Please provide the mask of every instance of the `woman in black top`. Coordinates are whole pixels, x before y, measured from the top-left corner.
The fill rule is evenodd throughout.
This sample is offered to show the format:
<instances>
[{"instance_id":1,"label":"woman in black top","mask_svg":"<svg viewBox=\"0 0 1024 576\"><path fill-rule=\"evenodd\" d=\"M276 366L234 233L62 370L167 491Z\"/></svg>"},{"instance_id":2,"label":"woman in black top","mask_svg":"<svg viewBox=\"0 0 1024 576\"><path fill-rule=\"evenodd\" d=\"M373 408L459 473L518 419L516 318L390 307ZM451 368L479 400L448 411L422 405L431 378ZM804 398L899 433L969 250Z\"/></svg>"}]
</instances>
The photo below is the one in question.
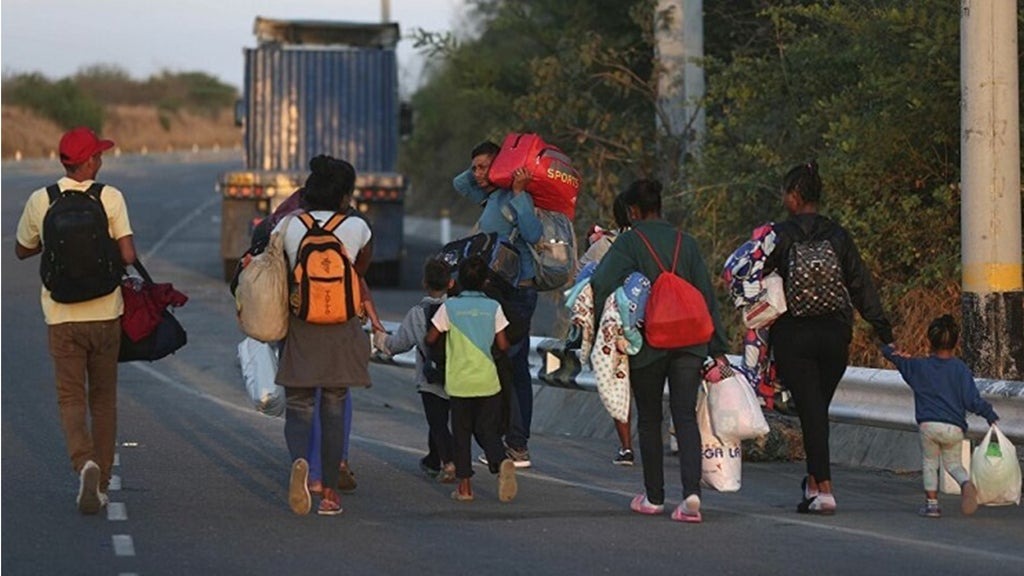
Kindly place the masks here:
<instances>
[{"instance_id":1,"label":"woman in black top","mask_svg":"<svg viewBox=\"0 0 1024 576\"><path fill-rule=\"evenodd\" d=\"M767 259L765 273L777 270L785 282L788 310L771 326L770 336L779 377L792 394L801 423L806 459L807 476L803 482L803 498L797 509L802 513L833 514L836 508L830 470L828 409L835 391L846 369L852 335L854 306L886 345L893 341L891 325L884 312L870 275L849 233L834 221L817 213L823 185L814 161L792 168L783 179L782 201L790 216L786 221L776 224L777 245Z\"/></svg>"}]
</instances>

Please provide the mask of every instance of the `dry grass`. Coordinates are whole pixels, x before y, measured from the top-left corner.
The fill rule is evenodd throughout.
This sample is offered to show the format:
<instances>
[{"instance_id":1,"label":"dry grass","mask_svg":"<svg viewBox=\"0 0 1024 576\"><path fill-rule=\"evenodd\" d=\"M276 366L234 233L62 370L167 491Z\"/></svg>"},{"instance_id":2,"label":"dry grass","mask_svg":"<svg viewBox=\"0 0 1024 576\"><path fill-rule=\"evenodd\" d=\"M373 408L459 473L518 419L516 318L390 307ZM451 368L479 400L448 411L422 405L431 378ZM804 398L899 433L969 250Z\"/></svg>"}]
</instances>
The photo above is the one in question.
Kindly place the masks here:
<instances>
[{"instance_id":1,"label":"dry grass","mask_svg":"<svg viewBox=\"0 0 1024 576\"><path fill-rule=\"evenodd\" d=\"M217 147L232 148L241 145L241 130L233 124L233 111L228 108L213 116L183 112L175 113L161 112L152 107L136 106L110 106L105 111L106 120L100 136L114 140L122 153L137 153L145 149L151 153L175 150L185 150L197 146L204 149ZM4 106L2 110L2 121L0 138L2 158L12 158L19 150L24 158L49 157L54 154L63 130L51 121L39 117L27 110L16 107Z\"/></svg>"},{"instance_id":2,"label":"dry grass","mask_svg":"<svg viewBox=\"0 0 1024 576\"><path fill-rule=\"evenodd\" d=\"M952 314L962 328L961 293L959 282L951 281L944 286L932 289L914 288L900 298L894 309L887 310L894 327L894 336L898 347L911 355L925 355L929 352L926 334L929 323L935 318L944 314ZM883 358L878 348L878 343L870 327L860 319L850 349L850 365L892 369L891 364Z\"/></svg>"}]
</instances>

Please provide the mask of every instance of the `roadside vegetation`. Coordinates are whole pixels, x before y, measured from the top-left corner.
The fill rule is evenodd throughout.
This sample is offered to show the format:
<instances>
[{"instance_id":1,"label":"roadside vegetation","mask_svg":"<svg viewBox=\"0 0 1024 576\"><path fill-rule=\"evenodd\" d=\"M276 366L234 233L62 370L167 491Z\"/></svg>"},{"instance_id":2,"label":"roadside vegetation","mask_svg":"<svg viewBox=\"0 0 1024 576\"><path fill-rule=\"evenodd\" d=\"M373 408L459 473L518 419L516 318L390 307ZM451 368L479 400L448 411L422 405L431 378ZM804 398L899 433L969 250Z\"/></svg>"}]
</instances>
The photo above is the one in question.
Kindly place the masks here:
<instances>
[{"instance_id":1,"label":"roadside vegetation","mask_svg":"<svg viewBox=\"0 0 1024 576\"><path fill-rule=\"evenodd\" d=\"M7 158L19 152L26 156L45 156L53 150L62 131L75 126L86 125L115 140L122 150L136 152L145 148L152 151L187 148L196 145L206 148L214 146L233 147L240 143L240 130L233 125L233 105L237 95L236 89L207 74L199 72L164 72L143 80L133 79L124 69L111 65L94 65L81 70L73 76L54 80L39 73L5 74L2 81L4 118L3 127L3 157Z\"/></svg>"},{"instance_id":2,"label":"roadside vegetation","mask_svg":"<svg viewBox=\"0 0 1024 576\"><path fill-rule=\"evenodd\" d=\"M402 163L422 198L437 206L459 205L449 179L468 165L471 146L484 139L499 141L508 131L535 131L565 150L582 170L585 180L575 221L579 232L594 223L611 224L611 200L631 179L656 176L668 182L667 217L698 238L713 274L718 274L726 257L762 222L785 217L778 190L786 169L813 158L819 162L825 185L823 211L855 233L862 255L878 282L901 347L920 353L926 323L935 315L960 312L960 238L959 5L945 0L878 0L851 2L820 2L805 0L735 0L704 3L704 17L707 129L699 153L677 162L682 145L656 128L656 85L661 72L653 55L654 0L471 0L471 22L478 33L469 39L418 31L419 44L432 56L429 81L413 97L417 129L403 150ZM857 324L851 364L884 367L866 324ZM737 315L728 313L737 348L741 331ZM723 309L732 311L721 289Z\"/></svg>"}]
</instances>

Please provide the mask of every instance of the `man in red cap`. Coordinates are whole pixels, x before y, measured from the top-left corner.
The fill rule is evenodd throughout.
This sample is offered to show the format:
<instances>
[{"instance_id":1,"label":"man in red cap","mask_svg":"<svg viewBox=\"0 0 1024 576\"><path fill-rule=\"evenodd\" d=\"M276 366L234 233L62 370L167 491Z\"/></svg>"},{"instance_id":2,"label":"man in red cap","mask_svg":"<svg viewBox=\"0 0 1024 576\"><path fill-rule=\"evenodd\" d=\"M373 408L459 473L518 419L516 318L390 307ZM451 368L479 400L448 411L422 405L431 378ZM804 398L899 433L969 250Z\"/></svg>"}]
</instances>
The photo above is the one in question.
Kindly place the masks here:
<instances>
[{"instance_id":1,"label":"man in red cap","mask_svg":"<svg viewBox=\"0 0 1024 576\"><path fill-rule=\"evenodd\" d=\"M91 129L82 126L64 134L58 147L66 175L53 185L32 192L18 223L15 253L20 260L42 253L40 271L43 278L41 301L54 366L60 417L69 457L79 477L78 508L84 514L95 514L108 502L107 492L115 453L118 356L121 336L120 317L124 308L119 284L125 266L134 262L136 255L131 227L122 193L117 189L94 181L102 165L102 152L113 147L115 142L99 139Z\"/></svg>"}]
</instances>

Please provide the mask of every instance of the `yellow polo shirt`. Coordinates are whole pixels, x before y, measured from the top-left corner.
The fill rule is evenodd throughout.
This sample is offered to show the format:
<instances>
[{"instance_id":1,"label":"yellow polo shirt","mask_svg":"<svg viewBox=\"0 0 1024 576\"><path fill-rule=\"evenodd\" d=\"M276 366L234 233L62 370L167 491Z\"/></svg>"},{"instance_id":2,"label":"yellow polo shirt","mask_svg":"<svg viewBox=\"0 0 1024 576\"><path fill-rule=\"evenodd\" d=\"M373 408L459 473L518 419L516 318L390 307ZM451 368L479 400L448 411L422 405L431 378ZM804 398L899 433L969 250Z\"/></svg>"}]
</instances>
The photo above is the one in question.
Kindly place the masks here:
<instances>
[{"instance_id":1,"label":"yellow polo shirt","mask_svg":"<svg viewBox=\"0 0 1024 576\"><path fill-rule=\"evenodd\" d=\"M109 294L88 301L68 304L55 302L44 285L41 289L41 304L46 324L52 325L70 322L81 322L109 320L119 318L123 310L123 303L120 289L116 289ZM49 207L49 199L45 188L40 188L30 195L18 224L17 233L17 242L26 248L33 249L39 247L44 240L41 236L44 217ZM132 234L128 216L123 196L119 190L106 184L101 193L101 200L108 218L108 229L112 238L119 239ZM93 179L81 182L63 176L57 183L61 191L72 190L84 192L93 184Z\"/></svg>"}]
</instances>

